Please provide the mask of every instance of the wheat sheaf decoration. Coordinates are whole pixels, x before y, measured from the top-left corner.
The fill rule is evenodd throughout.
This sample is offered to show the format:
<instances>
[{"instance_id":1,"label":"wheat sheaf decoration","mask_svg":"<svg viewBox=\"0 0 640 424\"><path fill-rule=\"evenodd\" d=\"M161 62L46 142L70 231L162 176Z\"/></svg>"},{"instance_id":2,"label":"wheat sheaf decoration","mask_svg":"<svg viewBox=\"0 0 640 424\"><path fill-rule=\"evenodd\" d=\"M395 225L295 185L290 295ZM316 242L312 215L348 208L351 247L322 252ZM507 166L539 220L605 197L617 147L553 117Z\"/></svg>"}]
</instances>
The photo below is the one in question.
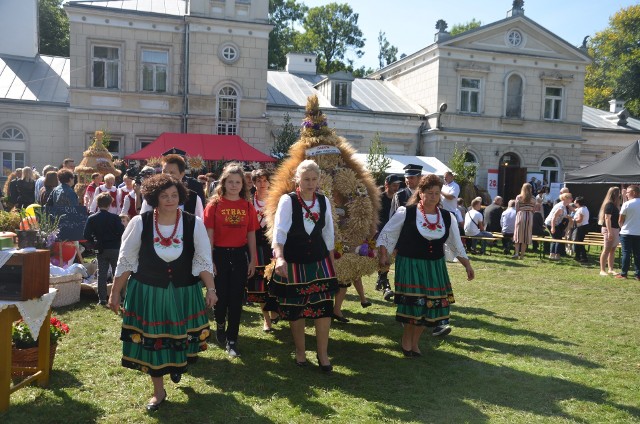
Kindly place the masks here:
<instances>
[{"instance_id":1,"label":"wheat sheaf decoration","mask_svg":"<svg viewBox=\"0 0 640 424\"><path fill-rule=\"evenodd\" d=\"M372 249L363 249L363 246L371 246L371 240L376 230L380 205L380 199L378 190L373 179L362 163L355 159L356 151L345 138L338 136L328 125L327 118L319 108L317 96L308 97L306 109L299 140L290 147L288 159L283 162L272 177L265 213L269 228L269 237L272 233L274 216L280 197L295 190L294 176L297 167L304 159L313 159L321 169L319 191L331 199L336 243L336 270L339 281L347 283L377 271L377 263Z\"/></svg>"}]
</instances>

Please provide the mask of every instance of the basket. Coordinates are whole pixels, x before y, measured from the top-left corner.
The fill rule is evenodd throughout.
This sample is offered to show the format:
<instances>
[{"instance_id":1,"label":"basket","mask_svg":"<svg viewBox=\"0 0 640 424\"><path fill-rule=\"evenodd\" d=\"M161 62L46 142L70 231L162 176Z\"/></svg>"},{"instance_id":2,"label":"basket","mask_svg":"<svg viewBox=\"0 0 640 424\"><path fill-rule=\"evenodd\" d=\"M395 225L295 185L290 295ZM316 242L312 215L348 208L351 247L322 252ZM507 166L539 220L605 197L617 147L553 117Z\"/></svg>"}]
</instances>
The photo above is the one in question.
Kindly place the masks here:
<instances>
[{"instance_id":1,"label":"basket","mask_svg":"<svg viewBox=\"0 0 640 424\"><path fill-rule=\"evenodd\" d=\"M70 305L79 302L80 298L81 285L82 281L82 275L78 273L73 273L75 274L56 276L50 276L49 286L58 290L58 291L52 303L52 307L61 307Z\"/></svg>"},{"instance_id":2,"label":"basket","mask_svg":"<svg viewBox=\"0 0 640 424\"><path fill-rule=\"evenodd\" d=\"M35 347L22 349L18 349L13 346L12 349L12 367L23 367L37 368L38 364L38 358L39 348ZM57 344L52 344L50 347L50 355L49 370L53 369L52 368L57 348ZM33 372L25 371L12 371L12 377L24 377L34 373Z\"/></svg>"}]
</instances>

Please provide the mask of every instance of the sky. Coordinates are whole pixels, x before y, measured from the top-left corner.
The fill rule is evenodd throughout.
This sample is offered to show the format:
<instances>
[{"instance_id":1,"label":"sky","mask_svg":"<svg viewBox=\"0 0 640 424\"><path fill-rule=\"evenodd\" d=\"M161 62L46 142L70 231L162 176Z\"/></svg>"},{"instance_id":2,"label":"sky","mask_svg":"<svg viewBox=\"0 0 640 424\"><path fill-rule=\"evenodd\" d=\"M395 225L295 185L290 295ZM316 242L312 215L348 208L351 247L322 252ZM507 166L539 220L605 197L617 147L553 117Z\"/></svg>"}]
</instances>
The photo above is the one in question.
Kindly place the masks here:
<instances>
[{"instance_id":1,"label":"sky","mask_svg":"<svg viewBox=\"0 0 640 424\"><path fill-rule=\"evenodd\" d=\"M378 34L380 30L386 33L387 40L399 49L398 59L401 53L411 54L433 43L435 32L435 24L438 19L445 19L450 30L454 25L468 22L473 19L480 20L483 25L503 19L512 6L512 0L448 0L444 1L424 0L397 0L393 1L375 0L333 0L338 3L348 3L359 16L358 24L365 38L364 56L358 59L353 53L347 57L354 60L355 67L378 68ZM524 5L525 16L529 18L574 46L580 46L586 35L594 35L608 26L610 17L618 11L629 6L640 4L638 0L525 0ZM310 7L322 6L332 2L327 0L297 0Z\"/></svg>"}]
</instances>

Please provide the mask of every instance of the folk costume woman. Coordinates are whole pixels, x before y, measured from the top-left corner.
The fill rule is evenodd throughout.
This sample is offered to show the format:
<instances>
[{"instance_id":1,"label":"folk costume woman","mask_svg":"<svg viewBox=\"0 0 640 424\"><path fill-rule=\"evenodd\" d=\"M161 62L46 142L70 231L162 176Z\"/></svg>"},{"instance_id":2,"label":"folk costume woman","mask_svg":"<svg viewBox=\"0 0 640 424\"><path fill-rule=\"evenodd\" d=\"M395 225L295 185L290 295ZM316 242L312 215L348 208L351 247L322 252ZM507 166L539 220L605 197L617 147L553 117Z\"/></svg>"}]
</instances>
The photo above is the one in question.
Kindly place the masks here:
<instances>
[{"instance_id":1,"label":"folk costume woman","mask_svg":"<svg viewBox=\"0 0 640 424\"><path fill-rule=\"evenodd\" d=\"M320 174L319 166L313 160L305 160L297 167L295 175L296 191L280 197L275 216L272 245L276 259L271 291L278 299L280 316L290 324L295 346L295 361L298 366L306 366L305 341L305 318L314 319L316 333L318 365L323 372L331 372L332 368L328 355L329 332L333 310L333 298L338 288L334 266L334 228L330 203L327 197L316 193Z\"/></svg>"},{"instance_id":2,"label":"folk costume woman","mask_svg":"<svg viewBox=\"0 0 640 424\"><path fill-rule=\"evenodd\" d=\"M433 335L447 335L451 330L449 326L450 306L454 299L445 261L445 243L466 270L468 281L474 279L474 271L468 259L460 238L457 222L453 214L439 207L442 182L438 176L431 174L421 178L417 191L410 199L406 207L400 207L385 226L377 239L379 250L378 258L381 266L389 266L389 253L397 249L395 279L395 292L394 301L397 305L396 320L404 324L401 346L404 356L408 357L421 356L419 345L420 337L426 326L434 328Z\"/></svg>"},{"instance_id":3,"label":"folk costume woman","mask_svg":"<svg viewBox=\"0 0 640 424\"><path fill-rule=\"evenodd\" d=\"M259 226L255 233L257 254L256 263L256 271L252 278L249 278L247 284L247 302L255 302L261 304L263 319L263 332L272 332L272 324L277 323L278 319L276 313L271 311L275 311L276 306L275 298L269 296L266 279L264 273L266 265L270 264L272 257L272 250L270 242L266 235L266 218L264 214L264 209L270 185L270 172L264 169L260 169L252 171L252 181L256 190L252 197L252 202L257 214Z\"/></svg>"},{"instance_id":4,"label":"folk costume woman","mask_svg":"<svg viewBox=\"0 0 640 424\"><path fill-rule=\"evenodd\" d=\"M216 288L219 300L215 309L216 335L217 341L222 345L226 345L227 354L232 358L240 356L237 342L244 295L247 282L255 273L256 253L256 243L255 232L259 227L255 209L247 197L243 168L238 163L232 163L225 166L215 195L205 208L204 221L213 251L214 269L216 273Z\"/></svg>"},{"instance_id":5,"label":"folk costume woman","mask_svg":"<svg viewBox=\"0 0 640 424\"><path fill-rule=\"evenodd\" d=\"M207 348L206 339L209 334L209 324L205 309L212 307L217 301L214 285L210 246L204 225L200 219L180 210L178 206L186 200L187 191L181 182L167 175L157 175L146 180L142 187L142 194L154 210L134 217L124 232L108 306L117 314L120 309L120 292L127 282L126 295L122 309L123 321L120 339L123 343L122 365L149 374L153 384L153 396L145 407L150 411L156 411L167 397L163 377L168 373L176 384L187 369L187 364L196 360L198 352ZM203 296L201 282L207 288L205 300Z\"/></svg>"}]
</instances>

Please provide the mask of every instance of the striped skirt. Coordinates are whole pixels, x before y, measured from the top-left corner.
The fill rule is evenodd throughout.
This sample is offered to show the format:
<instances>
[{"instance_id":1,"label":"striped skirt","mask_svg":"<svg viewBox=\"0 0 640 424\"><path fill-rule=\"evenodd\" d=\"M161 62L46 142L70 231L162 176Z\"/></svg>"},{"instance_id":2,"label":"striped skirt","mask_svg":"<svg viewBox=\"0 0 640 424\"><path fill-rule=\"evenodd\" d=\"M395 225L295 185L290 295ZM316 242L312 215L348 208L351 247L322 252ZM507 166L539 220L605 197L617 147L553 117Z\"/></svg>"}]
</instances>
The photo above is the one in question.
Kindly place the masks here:
<instances>
[{"instance_id":1,"label":"striped skirt","mask_svg":"<svg viewBox=\"0 0 640 424\"><path fill-rule=\"evenodd\" d=\"M247 295L247 301L250 302L265 303L269 300L269 296L267 284L267 281L264 276L265 268L271 261L272 250L270 246L257 244L257 262L254 276L248 279L246 287Z\"/></svg>"},{"instance_id":2,"label":"striped skirt","mask_svg":"<svg viewBox=\"0 0 640 424\"><path fill-rule=\"evenodd\" d=\"M335 271L328 257L320 261L306 264L288 263L288 278L284 278L274 273L270 286L270 294L277 298L279 316L285 320L292 321L303 318L309 318L313 319L331 317L333 312L333 299L338 288Z\"/></svg>"},{"instance_id":3,"label":"striped skirt","mask_svg":"<svg viewBox=\"0 0 640 424\"><path fill-rule=\"evenodd\" d=\"M128 282L123 309L123 321L120 339L123 344L123 352L122 363L124 367L135 369L156 377L171 373L185 373L188 362L196 361L198 352L207 349L206 340L209 334L209 327L201 284L199 283L185 287L174 287L172 283L165 289L144 284L131 277Z\"/></svg>"},{"instance_id":4,"label":"striped skirt","mask_svg":"<svg viewBox=\"0 0 640 424\"><path fill-rule=\"evenodd\" d=\"M432 326L439 326L448 324L450 315L450 305L455 301L444 258L434 260L430 260L409 258L398 255L396 259L395 272L395 292L394 301L397 305L396 320L400 322L416 325Z\"/></svg>"}]
</instances>

